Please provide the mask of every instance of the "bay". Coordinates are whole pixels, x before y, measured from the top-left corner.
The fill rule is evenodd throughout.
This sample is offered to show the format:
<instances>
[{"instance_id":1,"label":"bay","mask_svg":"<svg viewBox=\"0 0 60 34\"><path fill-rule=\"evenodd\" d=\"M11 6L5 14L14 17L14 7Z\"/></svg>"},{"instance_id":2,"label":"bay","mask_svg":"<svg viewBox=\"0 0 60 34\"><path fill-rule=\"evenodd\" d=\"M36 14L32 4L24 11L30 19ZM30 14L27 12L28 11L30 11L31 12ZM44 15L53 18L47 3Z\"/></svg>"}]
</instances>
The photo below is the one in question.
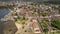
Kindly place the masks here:
<instances>
[{"instance_id":1,"label":"bay","mask_svg":"<svg viewBox=\"0 0 60 34\"><path fill-rule=\"evenodd\" d=\"M0 20L2 18L10 12L8 9L0 9Z\"/></svg>"}]
</instances>

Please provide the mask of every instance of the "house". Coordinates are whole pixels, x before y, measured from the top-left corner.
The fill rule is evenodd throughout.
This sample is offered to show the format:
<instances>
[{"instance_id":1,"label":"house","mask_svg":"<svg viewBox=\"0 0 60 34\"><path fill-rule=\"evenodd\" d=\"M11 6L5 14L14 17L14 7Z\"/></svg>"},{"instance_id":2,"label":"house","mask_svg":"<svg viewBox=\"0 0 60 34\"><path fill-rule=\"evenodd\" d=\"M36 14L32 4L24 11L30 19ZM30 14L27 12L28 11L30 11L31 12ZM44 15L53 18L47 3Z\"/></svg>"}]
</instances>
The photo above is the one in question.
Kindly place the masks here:
<instances>
[{"instance_id":1,"label":"house","mask_svg":"<svg viewBox=\"0 0 60 34\"><path fill-rule=\"evenodd\" d=\"M35 20L32 20L33 23L32 24L33 32L37 34L40 34L41 32L41 28L38 23L37 20L33 19Z\"/></svg>"}]
</instances>

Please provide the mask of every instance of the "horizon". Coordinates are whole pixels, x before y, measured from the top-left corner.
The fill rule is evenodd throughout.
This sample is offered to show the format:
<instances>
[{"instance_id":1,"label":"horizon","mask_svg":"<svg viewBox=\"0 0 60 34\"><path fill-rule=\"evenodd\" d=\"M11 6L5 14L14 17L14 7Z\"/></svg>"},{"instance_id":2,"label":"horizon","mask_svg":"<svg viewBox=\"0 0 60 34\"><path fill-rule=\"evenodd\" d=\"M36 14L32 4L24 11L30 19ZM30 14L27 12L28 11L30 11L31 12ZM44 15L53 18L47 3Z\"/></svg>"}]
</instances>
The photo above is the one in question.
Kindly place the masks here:
<instances>
[{"instance_id":1,"label":"horizon","mask_svg":"<svg viewBox=\"0 0 60 34\"><path fill-rule=\"evenodd\" d=\"M8 1L36 1L34 2L43 1L50 1L48 0L0 0L1 1L5 2Z\"/></svg>"}]
</instances>

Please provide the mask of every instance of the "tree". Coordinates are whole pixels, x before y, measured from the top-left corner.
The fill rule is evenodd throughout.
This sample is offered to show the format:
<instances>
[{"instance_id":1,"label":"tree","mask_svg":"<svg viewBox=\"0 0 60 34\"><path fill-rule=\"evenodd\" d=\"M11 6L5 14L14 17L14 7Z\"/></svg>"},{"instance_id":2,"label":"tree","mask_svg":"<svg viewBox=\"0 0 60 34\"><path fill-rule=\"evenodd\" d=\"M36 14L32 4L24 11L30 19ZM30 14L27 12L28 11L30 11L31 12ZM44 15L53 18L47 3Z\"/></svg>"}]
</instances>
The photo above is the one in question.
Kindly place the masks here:
<instances>
[{"instance_id":1,"label":"tree","mask_svg":"<svg viewBox=\"0 0 60 34\"><path fill-rule=\"evenodd\" d=\"M43 16L47 16L51 13L48 11L42 11L41 14Z\"/></svg>"},{"instance_id":2,"label":"tree","mask_svg":"<svg viewBox=\"0 0 60 34\"><path fill-rule=\"evenodd\" d=\"M56 28L59 29L60 29L60 19L55 19L57 20L51 20L51 25Z\"/></svg>"},{"instance_id":3,"label":"tree","mask_svg":"<svg viewBox=\"0 0 60 34\"><path fill-rule=\"evenodd\" d=\"M46 20L45 18L41 20L41 25L43 29L43 32L45 32L45 34L48 32L48 26L46 24L47 18Z\"/></svg>"}]
</instances>

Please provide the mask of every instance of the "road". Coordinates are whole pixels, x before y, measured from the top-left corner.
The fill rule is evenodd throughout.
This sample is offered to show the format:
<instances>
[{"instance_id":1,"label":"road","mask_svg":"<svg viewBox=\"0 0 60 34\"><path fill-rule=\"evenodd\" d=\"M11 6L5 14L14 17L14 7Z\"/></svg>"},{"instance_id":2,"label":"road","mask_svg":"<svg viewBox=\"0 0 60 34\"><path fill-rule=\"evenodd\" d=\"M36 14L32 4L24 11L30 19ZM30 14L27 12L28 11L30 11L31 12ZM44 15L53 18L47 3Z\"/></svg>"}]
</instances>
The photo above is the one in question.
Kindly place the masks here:
<instances>
[{"instance_id":1,"label":"road","mask_svg":"<svg viewBox=\"0 0 60 34\"><path fill-rule=\"evenodd\" d=\"M32 23L29 23L30 19L30 17L28 21L26 21L26 25L25 23L21 28L21 25L20 24L16 24L18 29L19 30L15 33L18 34L34 34L34 31L33 33L31 29L30 28L30 24Z\"/></svg>"},{"instance_id":2,"label":"road","mask_svg":"<svg viewBox=\"0 0 60 34\"><path fill-rule=\"evenodd\" d=\"M34 34L34 33L31 29L30 27L31 22L30 21L31 19L30 17L29 19L24 26L24 29L22 30L22 34ZM30 22L30 23L29 23L29 22Z\"/></svg>"}]
</instances>

